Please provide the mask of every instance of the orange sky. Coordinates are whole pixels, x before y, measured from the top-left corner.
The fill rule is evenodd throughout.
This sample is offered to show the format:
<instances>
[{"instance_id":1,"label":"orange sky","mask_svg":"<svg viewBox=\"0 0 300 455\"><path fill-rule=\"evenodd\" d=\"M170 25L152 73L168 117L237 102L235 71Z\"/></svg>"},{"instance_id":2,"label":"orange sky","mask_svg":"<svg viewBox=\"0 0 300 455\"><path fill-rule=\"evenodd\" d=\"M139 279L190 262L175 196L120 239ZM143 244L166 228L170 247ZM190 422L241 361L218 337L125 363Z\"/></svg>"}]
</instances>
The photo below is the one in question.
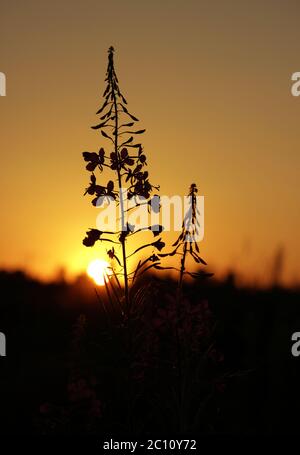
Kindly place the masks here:
<instances>
[{"instance_id":1,"label":"orange sky","mask_svg":"<svg viewBox=\"0 0 300 455\"><path fill-rule=\"evenodd\" d=\"M284 250L284 282L300 281L298 258L300 251L299 231L300 129L300 99L290 96L291 74L300 70L300 7L298 1L163 1L51 1L28 0L1 5L0 28L0 70L7 76L7 97L0 97L1 202L0 267L23 267L44 277L52 276L62 266L72 273L82 270L92 257L103 256L103 250L85 248L81 243L87 228L95 226L96 211L83 195L89 177L80 153L106 144L90 126L96 123L95 113L101 101L107 62L107 48L112 44L116 49L116 67L121 87L133 113L141 119L140 125L148 130L143 138L152 182L161 184L161 194L185 194L190 183L196 182L205 199L205 239L201 246L203 256L217 274L236 267L251 279L268 280L274 255L281 246Z\"/></svg>"}]
</instances>

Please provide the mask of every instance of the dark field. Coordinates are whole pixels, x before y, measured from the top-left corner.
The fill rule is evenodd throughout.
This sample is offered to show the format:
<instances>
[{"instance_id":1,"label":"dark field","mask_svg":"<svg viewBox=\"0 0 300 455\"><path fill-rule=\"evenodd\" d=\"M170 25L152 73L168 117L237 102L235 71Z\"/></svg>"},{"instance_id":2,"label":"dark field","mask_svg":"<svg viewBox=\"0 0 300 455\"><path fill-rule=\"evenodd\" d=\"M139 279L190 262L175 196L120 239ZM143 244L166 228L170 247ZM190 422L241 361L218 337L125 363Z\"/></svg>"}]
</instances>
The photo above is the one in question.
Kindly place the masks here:
<instances>
[{"instance_id":1,"label":"dark field","mask_svg":"<svg viewBox=\"0 0 300 455\"><path fill-rule=\"evenodd\" d=\"M2 272L0 276L1 299L0 310L1 332L5 333L7 340L7 356L0 359L1 434L60 434L64 435L119 433L139 435L151 433L208 435L223 434L238 435L296 433L298 429L297 411L300 405L299 381L300 359L291 355L291 335L300 329L299 292L276 288L266 290L240 289L235 286L233 276L221 283L211 279L186 287L178 332L174 330L174 307L172 296L174 285L171 280L161 281L153 276L138 285L138 290L133 289L135 311L130 326L124 325L118 308L111 309L103 288L97 297L92 283L81 276L73 285L62 282L46 285L29 279L24 274Z\"/></svg>"}]
</instances>

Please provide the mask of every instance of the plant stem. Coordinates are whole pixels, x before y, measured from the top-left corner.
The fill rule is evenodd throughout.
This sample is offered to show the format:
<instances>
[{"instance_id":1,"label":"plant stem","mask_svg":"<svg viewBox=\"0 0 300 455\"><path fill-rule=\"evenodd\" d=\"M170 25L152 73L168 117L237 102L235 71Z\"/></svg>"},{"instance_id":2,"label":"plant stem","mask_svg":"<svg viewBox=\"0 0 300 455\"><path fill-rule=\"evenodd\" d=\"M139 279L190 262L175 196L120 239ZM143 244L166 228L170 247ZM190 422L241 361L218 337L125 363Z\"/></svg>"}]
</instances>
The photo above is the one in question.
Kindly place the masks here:
<instances>
[{"instance_id":1,"label":"plant stem","mask_svg":"<svg viewBox=\"0 0 300 455\"><path fill-rule=\"evenodd\" d=\"M184 246L183 252L183 256L181 260L181 265L179 279L178 285L178 289L179 299L181 296L182 288L184 272L185 268L185 263L187 252L187 242L185 240Z\"/></svg>"},{"instance_id":2,"label":"plant stem","mask_svg":"<svg viewBox=\"0 0 300 455\"><path fill-rule=\"evenodd\" d=\"M132 331L130 313L129 286L128 285L127 259L126 250L126 236L122 235L127 230L127 226L125 224L125 213L122 186L121 163L121 158L118 145L118 131L119 121L116 91L119 93L114 71L113 59L112 58L111 63L110 81L112 86L112 98L114 109L114 149L117 159L117 170L119 190L119 196L121 216L121 221L122 231L120 241L122 248L123 265L124 285L125 302L127 321L127 328L126 332L127 338L128 358L127 371L127 382L128 386L127 389L128 411L128 422L130 433L133 426L132 417L133 397L131 368L132 362Z\"/></svg>"},{"instance_id":3,"label":"plant stem","mask_svg":"<svg viewBox=\"0 0 300 455\"><path fill-rule=\"evenodd\" d=\"M115 123L114 136L115 138L114 143L115 151L117 158L118 163L117 166L118 181L119 189L120 204L121 218L122 232L126 231L125 220L124 204L123 197L122 184L122 180L120 164L121 160L118 148L118 116L117 101L115 89L115 81L112 75L111 79L113 98L113 102L115 113ZM128 280L127 266L126 245L125 246L126 239L122 238L121 242L122 248L123 263L124 283L125 302L126 308L127 316L129 316L130 307L129 303L129 299Z\"/></svg>"}]
</instances>

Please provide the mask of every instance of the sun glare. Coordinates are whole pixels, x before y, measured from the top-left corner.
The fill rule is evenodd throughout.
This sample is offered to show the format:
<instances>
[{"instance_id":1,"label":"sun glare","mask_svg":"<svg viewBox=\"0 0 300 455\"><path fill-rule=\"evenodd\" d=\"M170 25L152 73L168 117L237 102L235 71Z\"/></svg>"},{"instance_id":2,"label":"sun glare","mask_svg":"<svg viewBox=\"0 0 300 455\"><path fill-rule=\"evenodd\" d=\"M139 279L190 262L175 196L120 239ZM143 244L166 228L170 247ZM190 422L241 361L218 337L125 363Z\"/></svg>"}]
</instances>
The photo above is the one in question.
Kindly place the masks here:
<instances>
[{"instance_id":1,"label":"sun glare","mask_svg":"<svg viewBox=\"0 0 300 455\"><path fill-rule=\"evenodd\" d=\"M109 267L109 263L104 260L98 259L91 261L88 266L87 271L88 276L92 278L97 285L102 286L105 284L105 279L106 281L108 280L108 276L111 275L111 271Z\"/></svg>"}]
</instances>

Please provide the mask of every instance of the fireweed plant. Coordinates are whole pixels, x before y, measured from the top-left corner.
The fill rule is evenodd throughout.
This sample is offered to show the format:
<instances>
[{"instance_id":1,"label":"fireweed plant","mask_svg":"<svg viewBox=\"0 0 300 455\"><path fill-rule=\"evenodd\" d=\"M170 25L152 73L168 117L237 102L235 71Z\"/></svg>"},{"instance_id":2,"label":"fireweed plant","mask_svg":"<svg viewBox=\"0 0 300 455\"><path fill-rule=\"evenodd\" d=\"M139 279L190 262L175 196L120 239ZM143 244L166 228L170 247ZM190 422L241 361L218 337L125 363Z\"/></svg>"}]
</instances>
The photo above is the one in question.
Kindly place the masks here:
<instances>
[{"instance_id":1,"label":"fireweed plant","mask_svg":"<svg viewBox=\"0 0 300 455\"><path fill-rule=\"evenodd\" d=\"M112 262L112 274L105 283L107 296L110 302L108 306L98 297L104 309L99 318L87 323L87 318L80 316L73 330L73 337L68 358L69 380L63 404L51 405L44 403L40 409L40 419L37 423L42 432L60 434L86 434L120 430L123 435L127 432L131 435L151 430L174 430L185 436L190 431L211 432L216 407L214 401L216 394L224 389L223 358L214 343L214 321L207 302L198 287L184 287L184 281L190 277L196 279L211 275L202 270L188 272L187 268L188 259L192 258L199 267L207 264L200 256L198 243L199 211L197 204L197 187L193 183L189 190L189 205L184 216L181 232L169 252L163 250L165 245L160 236L162 225L148 226L144 229L136 229L127 222L127 210L126 198L135 202L132 207L146 203L149 210L159 210L159 204L151 202L157 197L154 193L159 188L151 184L146 169L146 157L142 145L134 139L145 131L134 127L138 119L129 112L126 101L120 90L114 67L114 49L110 46L103 104L97 113L100 117L99 123L91 127L110 143L96 151L82 153L88 170L91 174L86 194L93 196L92 205L101 207L101 203L118 203L121 229L113 231L90 228L83 241L84 246L93 247L97 241L109 246L108 255ZM160 270L170 269L178 274L177 287L168 279L151 281L140 275L152 268ZM140 230L151 230L155 239L149 243L137 243ZM140 253L152 249L151 253L140 260L133 271L129 270L128 261ZM131 244L130 239L135 239L133 251L129 250ZM167 265L168 258L172 259L172 268ZM123 276L124 286L120 284L119 276ZM99 173L103 180L98 183ZM111 174L110 179L103 174Z\"/></svg>"},{"instance_id":2,"label":"fireweed plant","mask_svg":"<svg viewBox=\"0 0 300 455\"><path fill-rule=\"evenodd\" d=\"M182 432L186 427L186 418L184 408L188 393L186 385L191 383L188 379L190 368L190 363L194 361L190 354L191 347L197 338L197 331L203 331L203 324L205 320L203 309L203 302L197 305L196 309L192 309L190 303L183 294L183 285L184 277L188 276L196 279L208 277L213 275L202 270L193 272L186 271L186 263L189 256L196 264L205 266L208 264L200 257L200 250L197 241L200 227L199 218L200 214L197 204L197 196L198 190L196 184L194 183L190 186L188 194L189 206L184 216L181 232L176 240L172 245L173 249L171 252L157 254L161 258L165 258L175 256L181 256L179 267L164 267L178 272L178 280L176 294L173 300L174 305L171 305L171 310L173 314L176 351L177 391L176 397L178 409L179 427ZM193 324L190 319L191 313L193 316ZM196 325L196 330L192 325Z\"/></svg>"},{"instance_id":3,"label":"fireweed plant","mask_svg":"<svg viewBox=\"0 0 300 455\"><path fill-rule=\"evenodd\" d=\"M165 245L160 237L153 242L139 246L131 253L127 255L127 240L139 232L146 230L151 230L156 238L162 231L164 226L155 225L136 230L135 227L125 222L127 212L143 204L148 204L148 210L159 211L158 195L151 196L154 190L160 187L150 184L148 172L144 169L147 165L146 158L142 145L134 140L135 135L142 135L146 129L135 130L135 125L139 120L127 110L127 102L120 89L114 66L114 48L110 47L108 51L108 66L105 80L107 84L103 94L104 102L96 114L100 116L100 122L91 128L99 131L103 137L111 142L109 151L105 151L102 146L98 152L83 152L84 159L87 163L86 168L91 173L90 184L84 193L94 196L91 203L95 206L100 206L104 203L118 202L120 208L121 222L121 229L117 231L102 231L92 228L88 230L82 244L91 248L97 241L107 242L121 246L121 258L113 247L107 252L110 259L115 260L119 267L124 279L124 298L128 313L130 309L129 282L134 280L147 270L153 267L157 269L170 269L179 271L178 290L181 294L184 274L196 278L212 275L202 272L190 272L186 270L186 260L188 256L192 257L196 263L206 265L205 261L199 256L199 247L195 239L199 228L197 201L197 184L192 184L189 191L190 206L185 215L182 225L182 230L176 242L172 246L176 248L168 253L157 254L153 253L145 259L139 261L136 269L131 272L128 271L128 259L144 249L150 247L161 252ZM159 266L161 258L176 255L182 255L180 268ZM105 167L115 174L115 179L108 181L106 185L98 185L95 170L102 174ZM126 200L134 200L134 206L127 209ZM117 243L112 237L116 235L119 237ZM114 272L114 276L118 280L119 273ZM125 192L123 184L128 185Z\"/></svg>"},{"instance_id":4,"label":"fireweed plant","mask_svg":"<svg viewBox=\"0 0 300 455\"><path fill-rule=\"evenodd\" d=\"M204 272L203 270L194 272L190 272L186 270L186 261L188 257L191 257L197 264L208 265L200 256L200 250L197 241L200 226L199 219L200 212L197 206L197 195L198 191L197 186L194 182L190 187L188 195L189 199L189 207L185 214L180 235L173 244L172 247L176 247L171 252L158 254L158 258L165 258L177 255L181 256L180 264L180 268L172 267L164 267L164 269L170 269L179 272L178 279L177 292L179 299L182 293L183 281L184 276L187 275L193 278L202 278L212 276L213 274Z\"/></svg>"},{"instance_id":5,"label":"fireweed plant","mask_svg":"<svg viewBox=\"0 0 300 455\"><path fill-rule=\"evenodd\" d=\"M128 111L127 102L120 89L114 65L114 48L110 47L108 51L108 64L105 82L107 84L103 94L104 102L96 114L100 116L100 122L91 128L100 132L101 136L111 142L105 150L102 146L98 152L83 152L84 159L87 163L86 168L91 174L89 186L85 193L93 196L92 202L93 206L99 206L105 202L110 203L117 203L120 209L121 227L120 231L101 231L97 229L89 229L82 243L87 247L91 247L98 241L114 244L108 252L108 256L118 264L119 271L113 273L121 290L118 275L123 275L124 283L124 290L125 312L129 317L130 309L130 300L129 283L151 267L158 268L160 260L155 251L161 251L165 245L159 236L163 226L157 225L135 230L127 221L125 224L126 214L134 207L126 208L126 199L135 201L135 207L141 204L141 198L143 198L143 204L148 204L148 210L159 210L159 203L152 204L151 196L154 190L159 190L158 186L152 185L149 180L149 175L145 168L148 162L141 143L136 141L135 137L144 133L146 129L136 129L135 125L139 120ZM141 245L128 255L127 248L127 241L136 234L147 229L152 231L154 236L160 238L150 243ZM137 267L131 273L128 269L128 260L142 250L148 247L152 248L152 253L145 259L139 261ZM102 175L105 168L116 176L104 185L97 182L96 171ZM115 250L115 245L121 246L121 254ZM113 287L111 290L118 299L116 291ZM108 285L106 285L107 291L109 293ZM109 284L113 286L110 279ZM123 190L126 184L126 191Z\"/></svg>"}]
</instances>

